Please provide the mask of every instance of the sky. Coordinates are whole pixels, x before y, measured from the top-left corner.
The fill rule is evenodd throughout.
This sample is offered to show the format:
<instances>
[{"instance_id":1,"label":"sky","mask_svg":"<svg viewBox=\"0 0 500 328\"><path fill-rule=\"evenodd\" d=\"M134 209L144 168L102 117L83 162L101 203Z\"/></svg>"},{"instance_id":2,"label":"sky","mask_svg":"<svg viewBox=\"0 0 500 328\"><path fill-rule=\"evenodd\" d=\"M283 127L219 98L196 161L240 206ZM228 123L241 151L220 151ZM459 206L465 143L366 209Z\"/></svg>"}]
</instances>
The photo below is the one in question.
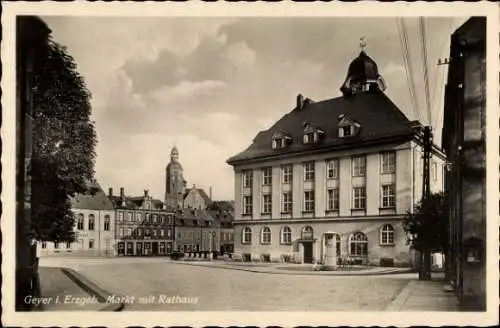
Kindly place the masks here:
<instances>
[{"instance_id":1,"label":"sky","mask_svg":"<svg viewBox=\"0 0 500 328\"><path fill-rule=\"evenodd\" d=\"M234 200L234 171L225 160L248 147L255 136L294 108L297 94L319 101L340 96L339 88L345 79L348 65L360 52L360 38L365 37L367 54L375 60L387 85L386 93L410 120L418 119L412 108L395 18L309 17L260 18L256 17L219 18L199 17L92 17L42 16L52 30L54 40L66 46L92 94L92 119L96 122L97 140L96 178L104 189L124 187L126 195L141 195L146 188L154 198L163 199L165 191L165 168L170 159L170 152L174 144L178 149L188 187L212 188L214 199ZM435 141L440 144L446 65L437 66L438 58L448 57L450 36L467 18L425 18L430 99L433 114L431 124L435 132ZM405 18L417 96L422 111L426 108L420 37L417 18Z\"/></svg>"}]
</instances>

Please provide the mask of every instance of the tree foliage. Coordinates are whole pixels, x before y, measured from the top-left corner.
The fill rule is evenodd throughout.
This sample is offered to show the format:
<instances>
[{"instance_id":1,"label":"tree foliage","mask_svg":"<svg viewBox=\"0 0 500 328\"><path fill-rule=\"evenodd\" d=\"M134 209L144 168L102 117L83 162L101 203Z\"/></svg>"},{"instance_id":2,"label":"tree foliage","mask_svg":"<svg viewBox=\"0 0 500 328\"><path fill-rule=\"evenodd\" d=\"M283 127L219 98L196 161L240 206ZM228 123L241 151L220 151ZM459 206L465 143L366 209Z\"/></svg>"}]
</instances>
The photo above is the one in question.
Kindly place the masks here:
<instances>
[{"instance_id":1,"label":"tree foliage","mask_svg":"<svg viewBox=\"0 0 500 328\"><path fill-rule=\"evenodd\" d=\"M74 218L72 213L70 199L78 193L86 193L92 191L89 182L93 181L95 156L96 136L94 124L90 119L91 109L90 101L91 95L77 69L74 59L68 54L67 49L50 38L37 49L33 70L33 115L32 119L33 131L32 155L29 173L31 180L31 223L32 237L39 240L56 241L73 241Z\"/></svg>"},{"instance_id":2,"label":"tree foliage","mask_svg":"<svg viewBox=\"0 0 500 328\"><path fill-rule=\"evenodd\" d=\"M441 252L446 253L448 248L448 203L444 193L436 193L430 195L428 199L421 201L415 208L413 213L407 213L403 222L403 227L407 235L407 242L421 252L425 251L432 252Z\"/></svg>"},{"instance_id":3,"label":"tree foliage","mask_svg":"<svg viewBox=\"0 0 500 328\"><path fill-rule=\"evenodd\" d=\"M228 201L221 200L217 201L214 201L209 205L207 209L210 210L222 212L228 212L233 213L234 211L234 205L232 201Z\"/></svg>"}]
</instances>

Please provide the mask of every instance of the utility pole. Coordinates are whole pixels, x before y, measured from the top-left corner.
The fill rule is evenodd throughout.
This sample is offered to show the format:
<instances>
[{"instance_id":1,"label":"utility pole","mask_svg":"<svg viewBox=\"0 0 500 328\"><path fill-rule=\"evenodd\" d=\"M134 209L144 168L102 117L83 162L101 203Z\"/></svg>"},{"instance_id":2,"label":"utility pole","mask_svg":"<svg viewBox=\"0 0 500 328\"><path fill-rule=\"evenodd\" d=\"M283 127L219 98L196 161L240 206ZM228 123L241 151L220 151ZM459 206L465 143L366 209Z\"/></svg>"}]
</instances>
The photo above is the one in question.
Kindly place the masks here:
<instances>
[{"instance_id":1,"label":"utility pole","mask_svg":"<svg viewBox=\"0 0 500 328\"><path fill-rule=\"evenodd\" d=\"M430 195L430 160L432 156L432 147L433 141L432 128L429 126L425 126L423 129L423 176L422 202L428 199ZM426 249L426 245L423 245L425 249L421 249L420 256L420 261L419 280L430 280L431 262L431 256L430 252Z\"/></svg>"}]
</instances>

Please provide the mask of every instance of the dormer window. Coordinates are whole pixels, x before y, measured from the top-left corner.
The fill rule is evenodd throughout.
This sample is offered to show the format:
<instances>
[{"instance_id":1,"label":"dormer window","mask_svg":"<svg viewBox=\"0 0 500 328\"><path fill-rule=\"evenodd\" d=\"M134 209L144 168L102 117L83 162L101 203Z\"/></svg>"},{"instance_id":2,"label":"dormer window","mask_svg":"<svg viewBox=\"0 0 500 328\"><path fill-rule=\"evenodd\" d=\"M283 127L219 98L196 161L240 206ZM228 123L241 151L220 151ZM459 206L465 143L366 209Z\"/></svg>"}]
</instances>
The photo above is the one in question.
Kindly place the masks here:
<instances>
[{"instance_id":1,"label":"dormer window","mask_svg":"<svg viewBox=\"0 0 500 328\"><path fill-rule=\"evenodd\" d=\"M304 126L303 143L306 144L311 144L319 142L320 139L324 132L320 129L311 125L309 122L305 122L303 126Z\"/></svg>"},{"instance_id":2,"label":"dormer window","mask_svg":"<svg viewBox=\"0 0 500 328\"><path fill-rule=\"evenodd\" d=\"M342 138L356 136L358 133L361 127L361 125L348 117L346 115L342 114L343 115L340 115L338 119L339 119L338 129L339 137Z\"/></svg>"},{"instance_id":3,"label":"dormer window","mask_svg":"<svg viewBox=\"0 0 500 328\"><path fill-rule=\"evenodd\" d=\"M290 144L292 140L291 136L285 133L286 132L279 131L274 134L272 138L272 149L278 149L285 148Z\"/></svg>"}]
</instances>

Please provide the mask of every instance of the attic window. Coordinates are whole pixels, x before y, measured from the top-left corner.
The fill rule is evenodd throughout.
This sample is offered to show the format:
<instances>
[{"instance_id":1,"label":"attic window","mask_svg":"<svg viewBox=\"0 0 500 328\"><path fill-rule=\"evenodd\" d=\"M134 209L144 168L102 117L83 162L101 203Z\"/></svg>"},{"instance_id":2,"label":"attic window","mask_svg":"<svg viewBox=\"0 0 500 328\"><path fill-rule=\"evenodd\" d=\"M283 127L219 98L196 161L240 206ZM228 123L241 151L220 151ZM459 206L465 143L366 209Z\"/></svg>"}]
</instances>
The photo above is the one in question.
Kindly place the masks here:
<instances>
[{"instance_id":1,"label":"attic window","mask_svg":"<svg viewBox=\"0 0 500 328\"><path fill-rule=\"evenodd\" d=\"M286 148L291 142L292 138L287 134L283 132L278 132L274 134L272 138L272 149L277 149Z\"/></svg>"},{"instance_id":2,"label":"attic window","mask_svg":"<svg viewBox=\"0 0 500 328\"><path fill-rule=\"evenodd\" d=\"M339 121L338 128L338 133L340 138L351 137L357 135L361 126L361 125L346 116L346 115L343 114L338 117Z\"/></svg>"},{"instance_id":3,"label":"attic window","mask_svg":"<svg viewBox=\"0 0 500 328\"><path fill-rule=\"evenodd\" d=\"M319 142L320 138L323 134L323 131L320 129L312 126L309 122L305 122L304 125L303 143L306 144L313 144Z\"/></svg>"}]
</instances>

